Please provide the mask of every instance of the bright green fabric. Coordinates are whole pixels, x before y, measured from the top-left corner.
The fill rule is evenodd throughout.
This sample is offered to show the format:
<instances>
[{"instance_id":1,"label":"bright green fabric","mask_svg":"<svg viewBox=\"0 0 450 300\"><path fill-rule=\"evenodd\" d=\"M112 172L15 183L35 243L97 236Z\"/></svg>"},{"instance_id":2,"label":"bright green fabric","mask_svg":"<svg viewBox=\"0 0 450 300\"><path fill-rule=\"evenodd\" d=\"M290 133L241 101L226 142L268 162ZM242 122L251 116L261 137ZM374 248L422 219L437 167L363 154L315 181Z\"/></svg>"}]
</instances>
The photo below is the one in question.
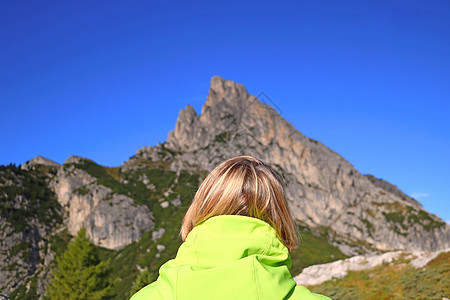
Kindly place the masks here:
<instances>
[{"instance_id":1,"label":"bright green fabric","mask_svg":"<svg viewBox=\"0 0 450 300\"><path fill-rule=\"evenodd\" d=\"M319 300L329 298L312 293L304 287L296 285L289 271L291 262L288 250L277 237L276 231L267 223L255 218L232 215L212 217L195 227L189 234L186 240L180 247L176 257L160 267L158 279L153 283L145 287L133 296L130 300L159 299L163 300L176 299L230 299L235 300L242 299L249 300L256 299L260 300L291 299Z\"/></svg>"}]
</instances>

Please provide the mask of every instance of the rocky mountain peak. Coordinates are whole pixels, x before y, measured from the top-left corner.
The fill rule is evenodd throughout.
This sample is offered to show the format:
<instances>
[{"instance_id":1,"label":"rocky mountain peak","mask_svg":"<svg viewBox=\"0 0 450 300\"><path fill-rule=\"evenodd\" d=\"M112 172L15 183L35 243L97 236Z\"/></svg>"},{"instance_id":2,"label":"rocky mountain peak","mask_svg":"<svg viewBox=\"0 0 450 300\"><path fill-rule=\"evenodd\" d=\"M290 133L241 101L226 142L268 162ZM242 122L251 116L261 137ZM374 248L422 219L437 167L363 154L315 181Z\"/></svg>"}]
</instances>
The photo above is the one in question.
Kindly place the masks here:
<instances>
[{"instance_id":1,"label":"rocky mountain peak","mask_svg":"<svg viewBox=\"0 0 450 300\"><path fill-rule=\"evenodd\" d=\"M240 155L250 155L263 159L283 173L288 183L287 195L294 217L302 223L312 227L317 226L327 227L338 236L340 240L362 241L370 247L383 250L392 249L435 250L450 247L450 227L437 217L424 211L423 207L415 200L407 196L393 185L370 176L361 175L347 160L321 143L306 137L272 108L248 93L243 85L215 76L212 80L207 99L202 108L202 112L199 116L190 104L181 110L174 130L170 132L167 142L153 147L145 147L137 151L137 155L123 165L133 165L135 160L148 159L155 161L162 160L168 162L171 170L210 171L218 164L228 158ZM351 255L351 249L340 245L342 251Z\"/></svg>"},{"instance_id":2,"label":"rocky mountain peak","mask_svg":"<svg viewBox=\"0 0 450 300\"><path fill-rule=\"evenodd\" d=\"M219 76L215 76L211 79L209 92L208 97L202 109L202 114L204 114L211 108L216 108L217 111L217 106L220 106L220 108L228 108L235 113L242 109L242 106L246 104L249 99L249 95L244 86L230 80L226 80Z\"/></svg>"},{"instance_id":3,"label":"rocky mountain peak","mask_svg":"<svg viewBox=\"0 0 450 300\"><path fill-rule=\"evenodd\" d=\"M224 140L232 140L234 144L239 142L236 138L244 136L246 140L241 142L245 144L254 142L246 139L251 136L253 140L257 139L260 144L268 145L273 139L277 133L284 132L283 136L291 130L295 130L292 125L282 118L278 114L273 108L259 101L255 96L249 95L244 86L229 80L226 80L218 76L214 76L211 81L211 85L207 99L202 108L202 113L198 116L191 105L187 105L186 108L181 110L174 130L170 131L166 146L175 150L189 151L193 151L204 148L209 146L211 141ZM294 134L299 134L298 130Z\"/></svg>"},{"instance_id":4,"label":"rocky mountain peak","mask_svg":"<svg viewBox=\"0 0 450 300\"><path fill-rule=\"evenodd\" d=\"M31 168L36 165L43 165L53 167L58 167L59 165L59 164L49 159L42 156L36 156L31 160L24 163L21 167L22 169L27 170Z\"/></svg>"}]
</instances>

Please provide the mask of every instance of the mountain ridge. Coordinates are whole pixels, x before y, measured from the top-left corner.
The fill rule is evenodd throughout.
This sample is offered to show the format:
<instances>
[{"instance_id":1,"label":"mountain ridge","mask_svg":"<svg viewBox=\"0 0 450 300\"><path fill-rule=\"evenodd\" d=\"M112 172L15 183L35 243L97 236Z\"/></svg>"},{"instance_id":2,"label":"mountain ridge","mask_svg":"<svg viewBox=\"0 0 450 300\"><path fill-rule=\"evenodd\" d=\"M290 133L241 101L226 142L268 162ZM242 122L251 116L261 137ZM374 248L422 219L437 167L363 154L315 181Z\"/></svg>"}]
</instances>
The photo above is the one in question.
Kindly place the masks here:
<instances>
[{"instance_id":1,"label":"mountain ridge","mask_svg":"<svg viewBox=\"0 0 450 300\"><path fill-rule=\"evenodd\" d=\"M52 262L70 238L83 226L94 243L111 259L120 279L116 291L118 295L126 293L139 272L146 268L156 272L161 264L174 255L181 242L179 235L181 220L199 185L212 168L227 158L240 155L251 155L262 159L279 171L287 181L287 198L293 214L304 234L305 243L291 254L294 272L313 264L329 262L358 254L375 254L390 250L431 251L449 248L450 234L449 226L438 217L426 212L419 202L400 191L395 185L373 176L361 174L343 157L320 142L306 137L272 107L263 103L248 93L243 85L216 76L212 78L208 96L200 114L189 104L180 110L175 127L169 134L166 142L138 149L135 155L117 167L102 166L87 158L71 155L62 165L39 155L18 168L14 166L0 167L0 232L3 251L0 257L8 265L0 264L0 287L0 294L44 296ZM43 218L29 212L22 218L13 217L22 211L22 206L31 201L41 207ZM45 199L37 199L33 189L39 190Z\"/></svg>"},{"instance_id":2,"label":"mountain ridge","mask_svg":"<svg viewBox=\"0 0 450 300\"><path fill-rule=\"evenodd\" d=\"M282 171L288 182L287 193L295 218L309 226L322 226L329 227L344 237L367 242L377 249L382 250L398 249L409 250L432 250L448 248L450 238L449 227L437 217L425 211L419 202L406 195L393 185L375 177L362 175L343 157L319 142L306 137L272 108L248 93L243 85L215 76L211 79L211 85L207 99L202 108L202 113L198 115L190 104L180 111L175 129L170 132L165 143L151 147L139 149L130 162L137 158L170 161L171 170L200 170L209 171L223 160L236 155L251 155L261 158ZM425 244L421 239L425 236L429 237ZM420 223L422 222L433 225L428 226ZM391 227L387 231L386 222Z\"/></svg>"}]
</instances>

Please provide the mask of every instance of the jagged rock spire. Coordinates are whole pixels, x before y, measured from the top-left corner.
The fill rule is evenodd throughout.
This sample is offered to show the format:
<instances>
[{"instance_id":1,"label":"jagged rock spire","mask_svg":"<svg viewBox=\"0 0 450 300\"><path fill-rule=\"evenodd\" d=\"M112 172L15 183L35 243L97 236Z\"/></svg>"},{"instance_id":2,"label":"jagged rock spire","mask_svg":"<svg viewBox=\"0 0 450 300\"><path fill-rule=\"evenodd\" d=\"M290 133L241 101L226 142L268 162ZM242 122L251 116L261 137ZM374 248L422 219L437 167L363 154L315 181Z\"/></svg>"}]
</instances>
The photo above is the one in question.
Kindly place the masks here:
<instances>
[{"instance_id":1,"label":"jagged rock spire","mask_svg":"<svg viewBox=\"0 0 450 300\"><path fill-rule=\"evenodd\" d=\"M139 150L137 157L168 161L173 170L210 170L225 159L240 155L251 155L262 159L279 169L288 181L287 196L295 218L308 226L326 226L342 239L362 241L371 247L382 249L400 249L433 250L450 247L450 230L448 225L436 216L425 212L420 204L391 186L371 177L360 174L351 164L338 154L320 143L304 136L270 106L263 103L248 93L243 85L215 76L212 80L207 99L199 116L190 104L180 111L175 130L170 132L165 144ZM351 249L340 246L343 251L351 254Z\"/></svg>"}]
</instances>

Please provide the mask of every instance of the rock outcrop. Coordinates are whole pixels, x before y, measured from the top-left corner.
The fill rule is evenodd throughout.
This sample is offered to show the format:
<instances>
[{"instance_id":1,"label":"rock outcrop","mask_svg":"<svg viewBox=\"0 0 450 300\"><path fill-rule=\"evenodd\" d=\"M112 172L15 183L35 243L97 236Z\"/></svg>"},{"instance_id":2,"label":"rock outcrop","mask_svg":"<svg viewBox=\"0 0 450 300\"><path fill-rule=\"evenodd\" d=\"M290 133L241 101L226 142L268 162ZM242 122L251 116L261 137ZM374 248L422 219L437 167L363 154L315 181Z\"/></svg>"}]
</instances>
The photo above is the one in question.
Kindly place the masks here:
<instances>
[{"instance_id":1,"label":"rock outcrop","mask_svg":"<svg viewBox=\"0 0 450 300\"><path fill-rule=\"evenodd\" d=\"M59 164L47 158L40 156L36 156L31 160L24 163L21 167L22 169L27 170L31 169L34 167L32 166L40 165L52 167L58 167L59 165Z\"/></svg>"},{"instance_id":2,"label":"rock outcrop","mask_svg":"<svg viewBox=\"0 0 450 300\"><path fill-rule=\"evenodd\" d=\"M70 157L62 166L58 168L56 176L52 180L50 184L56 193L58 201L67 213L65 223L70 233L75 236L81 227L85 227L94 244L110 249L120 249L133 242L139 240L143 231L151 230L154 225L152 214L147 206L136 204L133 199L124 195L115 193L109 188L97 183L97 179L89 174L85 171L76 167L76 163L83 162L85 159L78 157Z\"/></svg>"},{"instance_id":3,"label":"rock outcrop","mask_svg":"<svg viewBox=\"0 0 450 300\"><path fill-rule=\"evenodd\" d=\"M368 179L376 186L388 192L397 196L397 197L402 199L416 206L421 206L419 202L413 198L406 195L396 186L382 179L374 177L373 175L368 174L364 175L367 179Z\"/></svg>"},{"instance_id":4,"label":"rock outcrop","mask_svg":"<svg viewBox=\"0 0 450 300\"><path fill-rule=\"evenodd\" d=\"M13 166L0 166L0 285L0 292L6 296L26 280L37 274L36 283L36 289L38 293L43 293L44 283L48 277L48 267L55 254L45 245L44 241L53 230L61 224L61 208L56 201L56 197L46 184L46 178L37 172L23 170Z\"/></svg>"},{"instance_id":5,"label":"rock outcrop","mask_svg":"<svg viewBox=\"0 0 450 300\"><path fill-rule=\"evenodd\" d=\"M209 171L219 163L228 158L239 155L251 155L262 159L280 170L284 175L288 183L287 193L291 208L296 219L309 226L325 226L347 243L338 245L346 254L357 254L356 248L347 246L354 241L363 241L367 248L383 250L394 249L423 250L436 250L450 247L450 233L449 226L439 218L425 211L418 202L407 196L390 184L372 177L362 175L345 159L319 142L306 137L278 114L272 107L261 102L255 97L248 94L244 86L216 76L212 78L209 94L199 116L190 104L180 111L175 129L169 133L168 141L153 147L145 147L137 151L137 155L126 162L124 167L139 159L162 160L169 162L172 170Z\"/></svg>"},{"instance_id":6,"label":"rock outcrop","mask_svg":"<svg viewBox=\"0 0 450 300\"><path fill-rule=\"evenodd\" d=\"M384 263L391 263L396 259L410 260L411 265L417 268L422 268L441 253L450 251L450 249L447 249L434 252L419 251L409 252L399 251L383 253L384 254L366 256L360 255L349 258L350 259L340 260L325 264L314 265L306 268L298 275L293 278L297 284L309 286L310 285L317 285L330 280L343 278L347 275L349 271L358 271L371 269Z\"/></svg>"}]
</instances>

